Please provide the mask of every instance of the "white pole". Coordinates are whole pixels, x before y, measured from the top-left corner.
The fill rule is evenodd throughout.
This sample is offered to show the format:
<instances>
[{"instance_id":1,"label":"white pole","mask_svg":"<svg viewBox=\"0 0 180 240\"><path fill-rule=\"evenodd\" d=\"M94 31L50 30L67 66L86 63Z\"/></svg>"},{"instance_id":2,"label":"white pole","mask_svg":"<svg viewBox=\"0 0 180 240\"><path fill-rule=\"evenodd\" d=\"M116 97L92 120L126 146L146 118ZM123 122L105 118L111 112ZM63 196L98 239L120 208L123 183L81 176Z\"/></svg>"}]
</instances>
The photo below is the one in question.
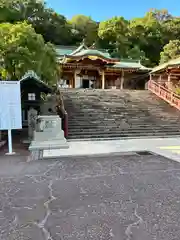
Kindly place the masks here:
<instances>
[{"instance_id":1,"label":"white pole","mask_svg":"<svg viewBox=\"0 0 180 240\"><path fill-rule=\"evenodd\" d=\"M12 150L12 132L10 128L8 131L8 153L6 154L10 155L14 154Z\"/></svg>"},{"instance_id":2,"label":"white pole","mask_svg":"<svg viewBox=\"0 0 180 240\"><path fill-rule=\"evenodd\" d=\"M12 154L12 134L11 130L12 129L8 130L8 153L11 154Z\"/></svg>"}]
</instances>

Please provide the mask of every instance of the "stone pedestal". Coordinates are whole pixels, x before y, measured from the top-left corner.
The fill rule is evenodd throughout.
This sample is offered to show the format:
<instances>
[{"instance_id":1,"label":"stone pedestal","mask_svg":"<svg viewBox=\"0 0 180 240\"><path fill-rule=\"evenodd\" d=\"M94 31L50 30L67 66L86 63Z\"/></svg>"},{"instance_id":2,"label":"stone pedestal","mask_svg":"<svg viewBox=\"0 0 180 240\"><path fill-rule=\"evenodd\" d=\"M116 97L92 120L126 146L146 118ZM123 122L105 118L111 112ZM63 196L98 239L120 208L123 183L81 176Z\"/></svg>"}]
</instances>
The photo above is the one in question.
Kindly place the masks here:
<instances>
[{"instance_id":1,"label":"stone pedestal","mask_svg":"<svg viewBox=\"0 0 180 240\"><path fill-rule=\"evenodd\" d=\"M61 128L61 120L58 115L53 115L47 116L49 115L45 116L38 116L37 119L37 124L36 131L34 131L34 135L33 140L30 145L29 148L30 151L34 150L38 150L57 149L65 149L69 147L64 136L64 132Z\"/></svg>"}]
</instances>

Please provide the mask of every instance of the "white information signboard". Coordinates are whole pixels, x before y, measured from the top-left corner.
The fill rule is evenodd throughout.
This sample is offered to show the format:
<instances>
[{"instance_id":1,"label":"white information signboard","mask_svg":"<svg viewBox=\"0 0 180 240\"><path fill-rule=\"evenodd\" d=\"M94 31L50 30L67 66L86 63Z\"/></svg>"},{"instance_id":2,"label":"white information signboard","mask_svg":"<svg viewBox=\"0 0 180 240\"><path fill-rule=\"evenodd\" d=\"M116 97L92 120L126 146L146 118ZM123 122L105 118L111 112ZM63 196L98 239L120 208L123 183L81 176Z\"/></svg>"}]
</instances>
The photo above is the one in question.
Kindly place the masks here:
<instances>
[{"instance_id":1,"label":"white information signboard","mask_svg":"<svg viewBox=\"0 0 180 240\"><path fill-rule=\"evenodd\" d=\"M21 129L22 127L22 122L21 103L21 102L20 81L0 81L0 130L6 130L17 129Z\"/></svg>"},{"instance_id":2,"label":"white information signboard","mask_svg":"<svg viewBox=\"0 0 180 240\"><path fill-rule=\"evenodd\" d=\"M12 137L11 130L14 129L21 129L22 127L22 123L21 102L20 82L16 81L0 81L0 130L8 130L8 150L9 150L8 154L14 154L12 150Z\"/></svg>"}]
</instances>

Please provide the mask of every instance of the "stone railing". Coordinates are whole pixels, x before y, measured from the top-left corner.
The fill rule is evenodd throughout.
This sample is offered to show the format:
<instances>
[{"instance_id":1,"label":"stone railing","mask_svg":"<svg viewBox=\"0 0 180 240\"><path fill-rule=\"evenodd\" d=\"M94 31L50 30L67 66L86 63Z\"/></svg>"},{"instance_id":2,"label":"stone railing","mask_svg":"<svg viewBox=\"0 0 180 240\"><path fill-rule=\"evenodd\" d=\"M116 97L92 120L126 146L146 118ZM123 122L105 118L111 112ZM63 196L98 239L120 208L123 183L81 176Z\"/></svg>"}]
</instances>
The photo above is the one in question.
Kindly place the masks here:
<instances>
[{"instance_id":1,"label":"stone railing","mask_svg":"<svg viewBox=\"0 0 180 240\"><path fill-rule=\"evenodd\" d=\"M151 79L148 83L148 90L149 90L155 94L159 97L167 102L172 106L178 109L179 111L180 109L180 96L171 91L164 87L152 80Z\"/></svg>"},{"instance_id":2,"label":"stone railing","mask_svg":"<svg viewBox=\"0 0 180 240\"><path fill-rule=\"evenodd\" d=\"M57 112L60 117L61 117L62 121L62 128L64 131L64 135L67 139L68 135L68 115L65 109L64 104L63 96L59 88L58 89L56 93L57 103Z\"/></svg>"}]
</instances>

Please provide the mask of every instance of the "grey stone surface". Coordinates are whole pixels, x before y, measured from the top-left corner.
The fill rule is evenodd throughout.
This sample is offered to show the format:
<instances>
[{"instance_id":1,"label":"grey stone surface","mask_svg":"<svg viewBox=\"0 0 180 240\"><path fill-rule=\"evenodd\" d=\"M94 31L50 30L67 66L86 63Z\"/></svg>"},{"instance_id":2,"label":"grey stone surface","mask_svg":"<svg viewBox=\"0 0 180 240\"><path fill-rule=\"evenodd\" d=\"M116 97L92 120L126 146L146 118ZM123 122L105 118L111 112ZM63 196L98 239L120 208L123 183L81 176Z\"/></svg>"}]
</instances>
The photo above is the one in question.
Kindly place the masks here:
<instances>
[{"instance_id":1,"label":"grey stone surface","mask_svg":"<svg viewBox=\"0 0 180 240\"><path fill-rule=\"evenodd\" d=\"M35 110L35 109L31 107L28 112L28 139L31 140L33 139L33 135L36 127L36 121L38 114L37 110Z\"/></svg>"},{"instance_id":2,"label":"grey stone surface","mask_svg":"<svg viewBox=\"0 0 180 240\"><path fill-rule=\"evenodd\" d=\"M30 151L36 150L53 149L67 149L68 147L68 145L64 136L64 132L61 128L61 120L59 116L57 115L46 115L48 116L42 115L44 116L38 116L37 118L37 122L38 122L36 131L34 131L34 136L33 140L30 145L29 148Z\"/></svg>"},{"instance_id":3,"label":"grey stone surface","mask_svg":"<svg viewBox=\"0 0 180 240\"><path fill-rule=\"evenodd\" d=\"M25 162L23 158L14 157L0 158L0 240L74 240L78 239L109 240L180 240L180 163L172 161L160 156L146 156L113 154L112 156L94 156L70 157L47 161Z\"/></svg>"},{"instance_id":4,"label":"grey stone surface","mask_svg":"<svg viewBox=\"0 0 180 240\"><path fill-rule=\"evenodd\" d=\"M127 152L128 153L134 151L148 151L153 152L157 154L174 160L180 162L180 150L179 153L180 147L180 138L142 138L140 139L127 139L103 141L70 141L68 142L69 146L69 149L64 149L44 150L43 153L43 157L46 158L54 158L66 156L76 156L100 154L110 154ZM170 150L160 149L163 147L173 147L171 146L176 146L177 151L175 152Z\"/></svg>"},{"instance_id":5,"label":"grey stone surface","mask_svg":"<svg viewBox=\"0 0 180 240\"><path fill-rule=\"evenodd\" d=\"M120 91L119 89L104 89L106 90L98 89L62 89L65 108L68 114L68 139L95 139L124 138L155 137L180 136L180 131L179 127L180 121L180 114L178 110L172 107L167 103L156 96L149 91L145 90L129 90L125 89Z\"/></svg>"}]
</instances>

